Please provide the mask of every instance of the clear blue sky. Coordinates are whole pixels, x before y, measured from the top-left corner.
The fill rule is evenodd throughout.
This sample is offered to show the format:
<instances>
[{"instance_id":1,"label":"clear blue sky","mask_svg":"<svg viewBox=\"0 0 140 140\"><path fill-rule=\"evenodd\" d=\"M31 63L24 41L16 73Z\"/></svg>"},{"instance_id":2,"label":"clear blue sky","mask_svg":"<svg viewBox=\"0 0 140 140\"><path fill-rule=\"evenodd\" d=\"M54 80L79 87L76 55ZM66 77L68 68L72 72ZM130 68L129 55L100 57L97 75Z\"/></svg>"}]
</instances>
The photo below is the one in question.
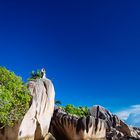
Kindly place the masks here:
<instances>
[{"instance_id":1,"label":"clear blue sky","mask_svg":"<svg viewBox=\"0 0 140 140\"><path fill-rule=\"evenodd\" d=\"M100 104L114 111L136 104L140 104L140 1L121 0L113 1L98 0L84 1L80 0L78 1L74 0L66 1L68 0L60 1L62 0L28 1L24 0L10 1L0 1L0 65L5 66L22 77L24 81L29 77L29 73L33 70L39 69L43 67L46 68L48 77L53 80L56 92L56 98L62 101L63 105L71 103L77 106L81 105L86 106L91 106L94 104Z\"/></svg>"}]
</instances>

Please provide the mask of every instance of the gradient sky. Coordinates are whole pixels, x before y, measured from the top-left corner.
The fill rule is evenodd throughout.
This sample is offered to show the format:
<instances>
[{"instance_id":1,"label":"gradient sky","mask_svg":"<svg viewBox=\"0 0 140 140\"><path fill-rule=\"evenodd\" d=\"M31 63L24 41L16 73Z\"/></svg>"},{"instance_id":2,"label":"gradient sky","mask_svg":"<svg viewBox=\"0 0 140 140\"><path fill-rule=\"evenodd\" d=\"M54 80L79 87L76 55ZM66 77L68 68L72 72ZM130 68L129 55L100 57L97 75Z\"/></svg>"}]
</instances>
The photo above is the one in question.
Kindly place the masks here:
<instances>
[{"instance_id":1,"label":"gradient sky","mask_svg":"<svg viewBox=\"0 0 140 140\"><path fill-rule=\"evenodd\" d=\"M104 106L114 112L130 106L140 104L140 1L119 0L115 1L111 0L110 1L98 0L84 1L80 0L78 1L74 0L67 1L55 0L37 1L35 0L31 1L27 0L7 1L0 1L0 65L4 66L22 77L25 82L31 71L42 68L42 67L46 68L48 77L53 80L56 92L56 98L61 101L63 105L70 104L86 106L91 106L97 104Z\"/></svg>"}]
</instances>

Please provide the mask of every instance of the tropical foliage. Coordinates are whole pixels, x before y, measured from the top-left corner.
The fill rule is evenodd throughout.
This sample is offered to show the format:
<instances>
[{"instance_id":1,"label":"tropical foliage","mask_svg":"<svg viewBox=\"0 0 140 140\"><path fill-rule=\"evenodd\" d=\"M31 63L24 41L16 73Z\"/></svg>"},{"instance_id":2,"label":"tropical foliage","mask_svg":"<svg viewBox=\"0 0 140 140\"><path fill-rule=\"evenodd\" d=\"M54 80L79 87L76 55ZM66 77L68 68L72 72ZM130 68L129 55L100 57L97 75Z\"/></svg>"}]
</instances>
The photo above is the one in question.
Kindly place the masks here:
<instances>
[{"instance_id":1,"label":"tropical foliage","mask_svg":"<svg viewBox=\"0 0 140 140\"><path fill-rule=\"evenodd\" d=\"M27 110L28 110L29 106L30 97L26 88L26 87L23 82L21 78L21 77L15 75L14 72L11 72L4 67L0 67L0 123L4 125L11 125L16 121L22 118Z\"/></svg>"},{"instance_id":2,"label":"tropical foliage","mask_svg":"<svg viewBox=\"0 0 140 140\"><path fill-rule=\"evenodd\" d=\"M41 78L41 70L36 70L38 71L32 71L30 75L30 78L28 78L28 81L35 80Z\"/></svg>"},{"instance_id":3,"label":"tropical foliage","mask_svg":"<svg viewBox=\"0 0 140 140\"><path fill-rule=\"evenodd\" d=\"M68 105L67 105L64 107L63 108L66 112L72 115L75 115L79 117L83 117L88 115L88 107L84 107L78 106L80 107L74 107L76 106L70 104Z\"/></svg>"}]
</instances>

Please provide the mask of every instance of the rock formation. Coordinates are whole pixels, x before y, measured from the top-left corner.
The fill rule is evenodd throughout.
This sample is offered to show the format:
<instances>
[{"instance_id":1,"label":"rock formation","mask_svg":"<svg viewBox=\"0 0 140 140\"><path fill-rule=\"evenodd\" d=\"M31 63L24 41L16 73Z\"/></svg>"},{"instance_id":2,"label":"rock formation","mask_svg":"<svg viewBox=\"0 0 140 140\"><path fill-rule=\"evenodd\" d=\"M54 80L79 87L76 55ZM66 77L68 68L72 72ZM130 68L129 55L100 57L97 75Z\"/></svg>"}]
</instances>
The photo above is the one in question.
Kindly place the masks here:
<instances>
[{"instance_id":1,"label":"rock formation","mask_svg":"<svg viewBox=\"0 0 140 140\"><path fill-rule=\"evenodd\" d=\"M46 78L45 69L41 69L41 78L37 80L28 83L28 87L32 96L32 103L28 111L25 115L21 123L15 123L15 126L11 127L5 127L0 130L0 140L56 140L95 140L99 139L106 140L140 140L140 128L132 127L129 126L115 115L110 112L103 107L99 106L94 106L90 108L87 116L83 117L79 117L68 114L62 109L58 107L54 107L54 99L55 93L53 85L50 80Z\"/></svg>"},{"instance_id":2,"label":"rock formation","mask_svg":"<svg viewBox=\"0 0 140 140\"><path fill-rule=\"evenodd\" d=\"M50 129L50 133L53 134L56 140L140 140L140 128L132 127L131 127L126 124L115 115L110 112L104 108L100 106L95 106L90 109L89 110L89 116L81 118L74 116L69 115L60 108L56 107L52 118L51 120ZM17 138L18 133L19 123L15 123L17 124L13 127L14 128L6 127L0 130L0 140L16 140ZM43 140L43 138L41 135L41 130L38 123L38 125L35 136L35 140ZM50 137L45 139L50 140L55 139L49 134Z\"/></svg>"},{"instance_id":3,"label":"rock formation","mask_svg":"<svg viewBox=\"0 0 140 140\"><path fill-rule=\"evenodd\" d=\"M42 78L34 81L30 81L28 84L28 87L33 98L32 99L32 103L28 111L25 115L21 123L19 130L18 136L18 140L34 140L35 133L37 125L38 122L40 124L41 132L42 136L46 139L45 137L47 136L50 124L51 118L53 114L54 108L54 99L55 93L54 88L52 82L48 79L44 77Z\"/></svg>"},{"instance_id":4,"label":"rock formation","mask_svg":"<svg viewBox=\"0 0 140 140\"><path fill-rule=\"evenodd\" d=\"M106 137L108 140L122 140L129 139L127 140L136 139L140 139L140 129L132 127L129 126L115 115L110 112L104 108L100 106L95 106L90 109L89 110L89 115L94 116L92 117L97 117L101 119L105 120L107 128L105 129L107 130Z\"/></svg>"},{"instance_id":5,"label":"rock formation","mask_svg":"<svg viewBox=\"0 0 140 140\"><path fill-rule=\"evenodd\" d=\"M85 140L83 139L90 140L102 139L111 140L140 140L140 128L132 127L129 126L115 115L110 112L103 107L99 106L95 106L89 109L89 116L83 118L79 118L74 116L72 116L66 113L61 109L60 108L56 108L51 122L50 132L54 135L56 139L67 140ZM90 129L91 132L92 130L92 133L88 133Z\"/></svg>"},{"instance_id":6,"label":"rock formation","mask_svg":"<svg viewBox=\"0 0 140 140\"><path fill-rule=\"evenodd\" d=\"M50 131L57 140L83 140L100 139L105 139L106 135L106 126L105 121L99 118L96 119L96 118L92 116L82 117L80 118L75 116L69 115L61 109L60 108L56 108L54 112L54 114L51 123Z\"/></svg>"},{"instance_id":7,"label":"rock formation","mask_svg":"<svg viewBox=\"0 0 140 140\"><path fill-rule=\"evenodd\" d=\"M95 140L99 139L106 140L140 140L140 128L131 127L121 120L115 115L110 112L104 108L100 106L95 106L89 109L89 116L83 118L79 118L74 116L72 116L66 113L60 108L55 108L54 114L51 122L50 131L55 137L57 140L61 139L62 140ZM91 132L92 130L92 133L88 133L90 129Z\"/></svg>"}]
</instances>

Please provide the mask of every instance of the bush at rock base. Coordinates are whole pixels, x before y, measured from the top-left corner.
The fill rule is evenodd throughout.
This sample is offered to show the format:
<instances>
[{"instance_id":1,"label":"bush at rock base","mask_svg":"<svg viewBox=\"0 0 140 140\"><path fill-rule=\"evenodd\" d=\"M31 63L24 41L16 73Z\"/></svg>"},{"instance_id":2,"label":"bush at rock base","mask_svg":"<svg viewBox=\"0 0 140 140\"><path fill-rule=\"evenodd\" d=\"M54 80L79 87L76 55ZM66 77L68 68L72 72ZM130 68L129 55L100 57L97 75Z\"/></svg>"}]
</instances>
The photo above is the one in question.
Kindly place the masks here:
<instances>
[{"instance_id":1,"label":"bush at rock base","mask_svg":"<svg viewBox=\"0 0 140 140\"><path fill-rule=\"evenodd\" d=\"M0 67L0 120L1 126L10 125L10 126L13 125L14 122L20 120L24 115L27 111L29 107L30 96L28 93L28 91L21 78L21 77L15 75L14 72L11 72L4 67Z\"/></svg>"}]
</instances>

